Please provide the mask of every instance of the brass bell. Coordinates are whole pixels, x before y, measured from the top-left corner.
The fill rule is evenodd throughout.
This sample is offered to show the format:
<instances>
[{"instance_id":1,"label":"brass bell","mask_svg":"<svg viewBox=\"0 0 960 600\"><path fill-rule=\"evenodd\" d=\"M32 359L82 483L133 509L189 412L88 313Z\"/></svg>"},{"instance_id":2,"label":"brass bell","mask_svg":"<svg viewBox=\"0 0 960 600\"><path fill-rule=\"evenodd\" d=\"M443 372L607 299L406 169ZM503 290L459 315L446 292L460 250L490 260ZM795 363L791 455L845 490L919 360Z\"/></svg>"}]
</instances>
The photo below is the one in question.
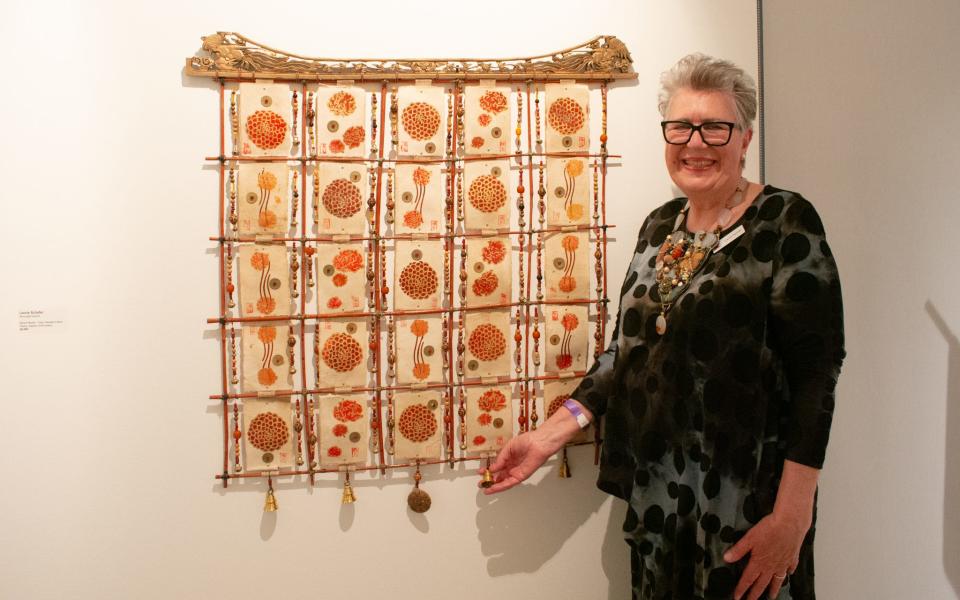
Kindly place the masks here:
<instances>
[{"instance_id":1,"label":"brass bell","mask_svg":"<svg viewBox=\"0 0 960 600\"><path fill-rule=\"evenodd\" d=\"M341 503L344 505L349 504L356 502L356 498L353 492L352 486L347 478L344 486Z\"/></svg>"},{"instance_id":2,"label":"brass bell","mask_svg":"<svg viewBox=\"0 0 960 600\"><path fill-rule=\"evenodd\" d=\"M264 512L276 512L278 509L278 505L272 487L268 489L264 507Z\"/></svg>"},{"instance_id":3,"label":"brass bell","mask_svg":"<svg viewBox=\"0 0 960 600\"><path fill-rule=\"evenodd\" d=\"M564 449L562 458L559 470L559 478L571 478L571 473L568 462L566 449Z\"/></svg>"},{"instance_id":4,"label":"brass bell","mask_svg":"<svg viewBox=\"0 0 960 600\"><path fill-rule=\"evenodd\" d=\"M487 488L491 487L494 483L493 477L489 467L484 470L483 477L481 484L481 488Z\"/></svg>"}]
</instances>

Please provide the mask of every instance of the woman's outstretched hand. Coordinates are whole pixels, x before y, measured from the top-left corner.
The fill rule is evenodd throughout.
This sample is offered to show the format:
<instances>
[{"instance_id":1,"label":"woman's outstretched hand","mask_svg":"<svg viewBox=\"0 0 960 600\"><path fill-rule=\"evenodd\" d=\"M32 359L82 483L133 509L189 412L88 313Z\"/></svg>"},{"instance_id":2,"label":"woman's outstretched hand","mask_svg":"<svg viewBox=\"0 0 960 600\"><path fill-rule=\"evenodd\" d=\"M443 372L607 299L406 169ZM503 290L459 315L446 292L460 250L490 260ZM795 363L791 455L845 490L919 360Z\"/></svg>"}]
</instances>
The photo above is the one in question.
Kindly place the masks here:
<instances>
[{"instance_id":1,"label":"woman's outstretched hand","mask_svg":"<svg viewBox=\"0 0 960 600\"><path fill-rule=\"evenodd\" d=\"M561 449L580 429L576 419L565 407L561 407L536 430L530 431L513 438L503 447L489 468L493 477L493 485L484 489L484 493L489 495L512 488L528 478L551 456ZM592 415L585 407L581 410L588 419L592 421Z\"/></svg>"}]
</instances>

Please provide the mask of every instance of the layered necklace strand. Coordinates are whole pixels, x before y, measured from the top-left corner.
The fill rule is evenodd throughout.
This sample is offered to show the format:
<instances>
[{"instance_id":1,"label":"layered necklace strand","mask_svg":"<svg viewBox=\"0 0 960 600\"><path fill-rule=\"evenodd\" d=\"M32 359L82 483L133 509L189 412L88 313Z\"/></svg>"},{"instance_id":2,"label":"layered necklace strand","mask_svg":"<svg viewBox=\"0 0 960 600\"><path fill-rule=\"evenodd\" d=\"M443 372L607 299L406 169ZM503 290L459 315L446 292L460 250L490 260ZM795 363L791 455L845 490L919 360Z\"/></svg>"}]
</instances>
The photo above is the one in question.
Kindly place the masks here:
<instances>
[{"instance_id":1,"label":"layered necklace strand","mask_svg":"<svg viewBox=\"0 0 960 600\"><path fill-rule=\"evenodd\" d=\"M729 226L734 209L743 202L748 183L745 178L741 178L734 193L721 209L713 228L689 234L680 230L689 210L689 200L677 216L672 233L667 236L658 253L655 265L655 270L661 309L655 323L657 334L664 335L667 328L667 314L674 302L686 289L692 279L704 265L708 257L717 247L720 241L720 233Z\"/></svg>"}]
</instances>

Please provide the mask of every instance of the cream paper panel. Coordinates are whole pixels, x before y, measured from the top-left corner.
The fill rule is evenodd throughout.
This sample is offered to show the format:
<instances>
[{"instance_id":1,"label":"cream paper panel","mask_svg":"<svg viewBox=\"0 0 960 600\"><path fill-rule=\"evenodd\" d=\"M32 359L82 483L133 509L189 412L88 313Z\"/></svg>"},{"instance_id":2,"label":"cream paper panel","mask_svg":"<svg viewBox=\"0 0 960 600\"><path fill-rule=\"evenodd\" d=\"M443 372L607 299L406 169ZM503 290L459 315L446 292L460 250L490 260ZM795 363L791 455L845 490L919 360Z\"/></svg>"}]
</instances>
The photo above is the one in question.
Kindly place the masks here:
<instances>
[{"instance_id":1,"label":"cream paper panel","mask_svg":"<svg viewBox=\"0 0 960 600\"><path fill-rule=\"evenodd\" d=\"M442 343L442 316L425 316L397 317L395 323L395 335L397 356L396 375L398 384L405 385L417 383L444 382Z\"/></svg>"},{"instance_id":2,"label":"cream paper panel","mask_svg":"<svg viewBox=\"0 0 960 600\"><path fill-rule=\"evenodd\" d=\"M545 240L544 268L547 300L590 299L589 265L590 253L588 233L584 232L568 233L563 232L546 235Z\"/></svg>"},{"instance_id":3,"label":"cream paper panel","mask_svg":"<svg viewBox=\"0 0 960 600\"><path fill-rule=\"evenodd\" d=\"M288 85L276 84L240 83L238 87L239 93L239 107L240 153L245 156L289 156L291 151L292 101L292 91Z\"/></svg>"},{"instance_id":4,"label":"cream paper panel","mask_svg":"<svg viewBox=\"0 0 960 600\"><path fill-rule=\"evenodd\" d=\"M350 394L348 395L320 395L318 399L318 408L319 412L318 427L319 460L322 467L330 467L353 464L366 464L368 456L369 432L369 411L367 407L368 397L364 394Z\"/></svg>"},{"instance_id":5,"label":"cream paper panel","mask_svg":"<svg viewBox=\"0 0 960 600\"><path fill-rule=\"evenodd\" d=\"M465 434L468 452L497 452L512 437L513 429L512 393L509 384L500 386L471 386L466 388Z\"/></svg>"},{"instance_id":6,"label":"cream paper panel","mask_svg":"<svg viewBox=\"0 0 960 600\"><path fill-rule=\"evenodd\" d=\"M443 276L443 262L444 248L442 240L415 240L411 241L397 240L395 245L394 284L394 306L396 310L431 309L439 308L442 302L441 295Z\"/></svg>"},{"instance_id":7,"label":"cream paper panel","mask_svg":"<svg viewBox=\"0 0 960 600\"><path fill-rule=\"evenodd\" d=\"M281 317L290 315L290 272L286 245L280 244L239 244L237 274L239 285L239 297L242 317Z\"/></svg>"},{"instance_id":8,"label":"cream paper panel","mask_svg":"<svg viewBox=\"0 0 960 600\"><path fill-rule=\"evenodd\" d=\"M545 84L545 107L544 120L546 125L545 132L546 151L550 153L561 152L589 152L589 89L585 84Z\"/></svg>"},{"instance_id":9,"label":"cream paper panel","mask_svg":"<svg viewBox=\"0 0 960 600\"><path fill-rule=\"evenodd\" d=\"M394 413L396 415L395 446L394 456L399 459L435 459L441 457L442 435L442 416L441 395L439 391L428 390L411 392L397 392L394 397Z\"/></svg>"},{"instance_id":10,"label":"cream paper panel","mask_svg":"<svg viewBox=\"0 0 960 600\"><path fill-rule=\"evenodd\" d=\"M317 155L322 156L365 157L367 145L366 98L363 88L353 86L326 86L320 85L315 95L316 109L316 119Z\"/></svg>"},{"instance_id":11,"label":"cream paper panel","mask_svg":"<svg viewBox=\"0 0 960 600\"><path fill-rule=\"evenodd\" d=\"M579 385L581 378L576 378L562 379L544 382L543 391L543 408L544 420L548 419L562 404ZM593 425L576 434L570 441L570 443L576 443L586 441L592 437Z\"/></svg>"},{"instance_id":12,"label":"cream paper panel","mask_svg":"<svg viewBox=\"0 0 960 600\"><path fill-rule=\"evenodd\" d=\"M466 161L463 169L465 202L464 207L465 227L472 230L508 230L510 225L510 191L509 178L510 172L509 159L485 161Z\"/></svg>"},{"instance_id":13,"label":"cream paper panel","mask_svg":"<svg viewBox=\"0 0 960 600\"><path fill-rule=\"evenodd\" d=\"M397 233L441 233L444 229L444 180L441 166L437 164L415 164L403 163L396 166L394 180L394 199L396 207L395 229Z\"/></svg>"},{"instance_id":14,"label":"cream paper panel","mask_svg":"<svg viewBox=\"0 0 960 600\"><path fill-rule=\"evenodd\" d=\"M586 305L545 305L544 310L546 319L545 328L546 339L545 350L546 361L544 367L547 373L585 372L587 367L589 335L588 309Z\"/></svg>"},{"instance_id":15,"label":"cream paper panel","mask_svg":"<svg viewBox=\"0 0 960 600\"><path fill-rule=\"evenodd\" d=\"M318 313L342 312L362 312L366 305L366 271L365 266L366 256L363 242L333 243L318 242L316 248L316 267L315 272L318 301Z\"/></svg>"},{"instance_id":16,"label":"cream paper panel","mask_svg":"<svg viewBox=\"0 0 960 600\"><path fill-rule=\"evenodd\" d=\"M288 200L290 191L289 166L284 163L240 163L238 170L237 207L237 232L241 235L273 234L283 236L289 229L289 211Z\"/></svg>"},{"instance_id":17,"label":"cream paper panel","mask_svg":"<svg viewBox=\"0 0 960 600\"><path fill-rule=\"evenodd\" d=\"M367 359L369 343L367 321L362 319L358 320L328 318L319 322L318 329L320 354L319 359L319 383L322 388L357 387L365 387L368 379Z\"/></svg>"},{"instance_id":18,"label":"cream paper panel","mask_svg":"<svg viewBox=\"0 0 960 600\"><path fill-rule=\"evenodd\" d=\"M288 322L259 325L243 325L241 329L241 349L242 391L247 392L290 390L293 386L287 350L287 341L291 330Z\"/></svg>"},{"instance_id":19,"label":"cream paper panel","mask_svg":"<svg viewBox=\"0 0 960 600\"><path fill-rule=\"evenodd\" d=\"M446 99L443 87L427 85L401 85L398 90L398 151L401 156L442 156L445 150L445 125L447 113Z\"/></svg>"},{"instance_id":20,"label":"cream paper panel","mask_svg":"<svg viewBox=\"0 0 960 600\"><path fill-rule=\"evenodd\" d=\"M464 118L465 150L466 154L509 154L510 130L510 105L511 89L506 86L487 86L481 85L468 85L464 91Z\"/></svg>"},{"instance_id":21,"label":"cream paper panel","mask_svg":"<svg viewBox=\"0 0 960 600\"><path fill-rule=\"evenodd\" d=\"M511 299L512 276L511 265L512 252L509 237L477 237L467 238L466 244L467 250L466 270L467 274L466 304L471 307L475 307L509 303Z\"/></svg>"},{"instance_id":22,"label":"cream paper panel","mask_svg":"<svg viewBox=\"0 0 960 600\"><path fill-rule=\"evenodd\" d=\"M470 378L508 376L510 372L512 340L510 333L510 313L508 309L496 310L470 311L465 316L466 340L465 365L464 376Z\"/></svg>"},{"instance_id":23,"label":"cream paper panel","mask_svg":"<svg viewBox=\"0 0 960 600\"><path fill-rule=\"evenodd\" d=\"M546 158L546 200L547 204L546 211L548 226L561 226L590 224L591 175L590 165L586 158Z\"/></svg>"},{"instance_id":24,"label":"cream paper panel","mask_svg":"<svg viewBox=\"0 0 960 600\"><path fill-rule=\"evenodd\" d=\"M320 233L343 234L363 234L366 226L365 214L368 188L366 171L362 165L346 163L320 163L314 173L319 182L318 229Z\"/></svg>"},{"instance_id":25,"label":"cream paper panel","mask_svg":"<svg viewBox=\"0 0 960 600\"><path fill-rule=\"evenodd\" d=\"M247 471L271 470L293 467L292 444L294 435L291 429L291 406L289 397L284 396L279 398L246 398L243 402L243 438L244 464Z\"/></svg>"}]
</instances>

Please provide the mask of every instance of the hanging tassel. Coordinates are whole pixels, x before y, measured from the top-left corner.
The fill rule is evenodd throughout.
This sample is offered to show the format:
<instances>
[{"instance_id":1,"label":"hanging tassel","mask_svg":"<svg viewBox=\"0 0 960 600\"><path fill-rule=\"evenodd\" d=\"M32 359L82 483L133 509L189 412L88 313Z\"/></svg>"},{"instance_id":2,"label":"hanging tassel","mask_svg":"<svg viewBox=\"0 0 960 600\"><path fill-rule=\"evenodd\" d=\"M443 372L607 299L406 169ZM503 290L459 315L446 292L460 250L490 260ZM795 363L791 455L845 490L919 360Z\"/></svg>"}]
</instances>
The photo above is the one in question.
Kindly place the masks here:
<instances>
[{"instance_id":1,"label":"hanging tassel","mask_svg":"<svg viewBox=\"0 0 960 600\"><path fill-rule=\"evenodd\" d=\"M430 509L432 501L428 493L418 487L422 478L419 466L419 461L418 459L415 475L415 487L408 496L407 501L409 508L415 512L420 513L424 513Z\"/></svg>"},{"instance_id":2,"label":"hanging tassel","mask_svg":"<svg viewBox=\"0 0 960 600\"><path fill-rule=\"evenodd\" d=\"M349 472L345 472L345 481L341 503L345 505L348 504L352 504L356 502L356 498L353 492L352 487L350 483L350 476Z\"/></svg>"},{"instance_id":3,"label":"hanging tassel","mask_svg":"<svg viewBox=\"0 0 960 600\"><path fill-rule=\"evenodd\" d=\"M272 483L272 479L268 474L268 490L265 502L264 508L264 512L275 512L278 510L278 506L274 492Z\"/></svg>"},{"instance_id":4,"label":"hanging tassel","mask_svg":"<svg viewBox=\"0 0 960 600\"><path fill-rule=\"evenodd\" d=\"M567 456L567 451L565 447L563 450L562 458L559 470L559 478L571 478L571 473Z\"/></svg>"}]
</instances>

